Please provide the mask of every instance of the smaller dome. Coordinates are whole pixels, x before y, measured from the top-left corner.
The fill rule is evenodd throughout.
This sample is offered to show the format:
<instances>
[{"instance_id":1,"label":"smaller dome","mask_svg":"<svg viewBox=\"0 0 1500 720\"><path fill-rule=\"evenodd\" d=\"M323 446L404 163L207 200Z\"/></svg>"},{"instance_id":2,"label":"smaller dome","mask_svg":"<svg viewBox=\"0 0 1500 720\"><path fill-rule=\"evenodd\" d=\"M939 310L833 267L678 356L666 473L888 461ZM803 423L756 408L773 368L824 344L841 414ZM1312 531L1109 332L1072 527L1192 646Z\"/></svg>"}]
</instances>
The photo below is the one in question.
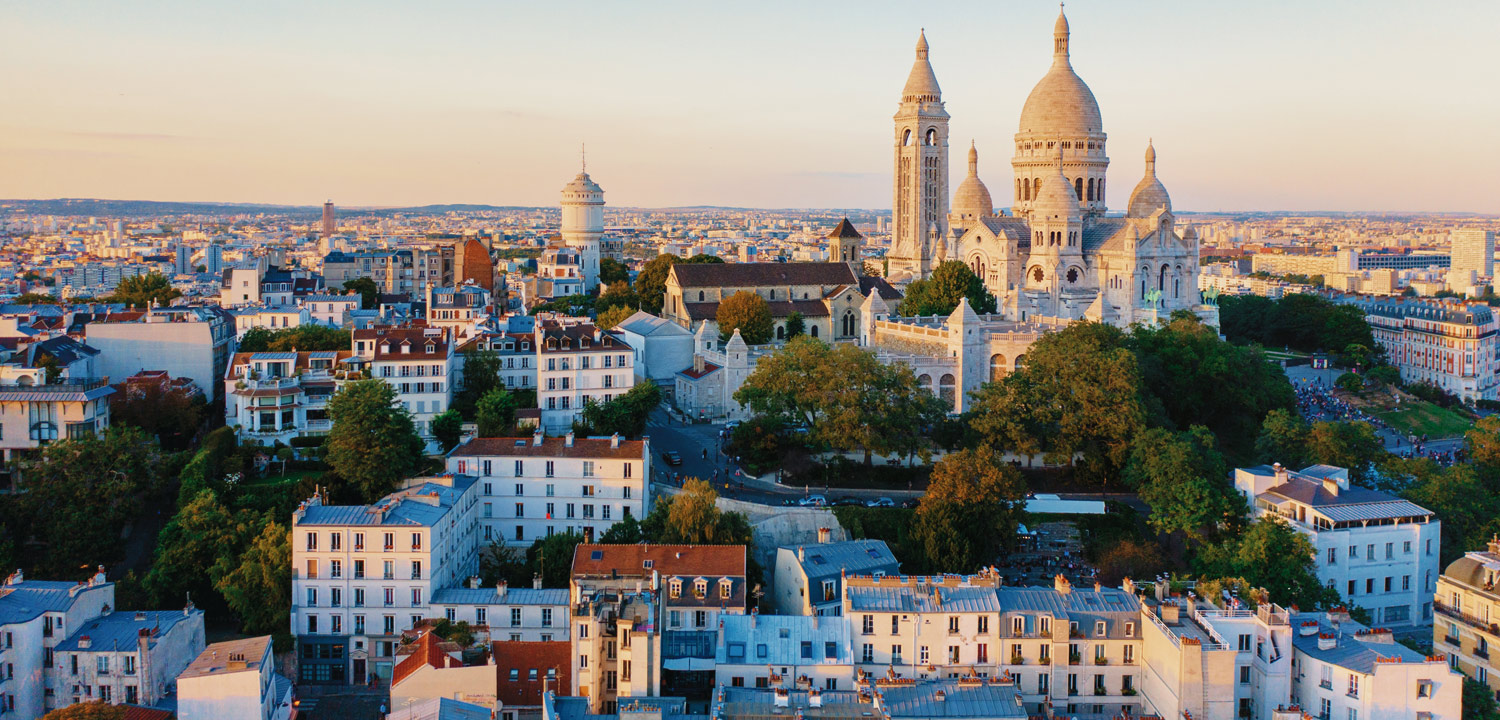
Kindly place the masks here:
<instances>
[{"instance_id":1,"label":"smaller dome","mask_svg":"<svg viewBox=\"0 0 1500 720\"><path fill-rule=\"evenodd\" d=\"M1059 15L1055 23L1054 30L1054 34L1059 35L1065 35L1070 33L1069 25L1064 11L1060 8Z\"/></svg>"},{"instance_id":2,"label":"smaller dome","mask_svg":"<svg viewBox=\"0 0 1500 720\"><path fill-rule=\"evenodd\" d=\"M971 140L971 148L969 152L969 173L956 190L953 198L952 213L967 217L986 217L993 214L993 200L987 188L977 175L977 151Z\"/></svg>"},{"instance_id":3,"label":"smaller dome","mask_svg":"<svg viewBox=\"0 0 1500 720\"><path fill-rule=\"evenodd\" d=\"M1146 174L1133 190L1128 204L1127 217L1147 218L1163 207L1169 212L1171 211L1171 201L1166 189L1156 176L1155 165L1156 156L1153 144L1149 143L1145 156L1146 166Z\"/></svg>"},{"instance_id":4,"label":"smaller dome","mask_svg":"<svg viewBox=\"0 0 1500 720\"><path fill-rule=\"evenodd\" d=\"M1054 158L1056 173L1045 178L1032 206L1033 214L1042 216L1059 215L1066 217L1075 217L1081 213L1077 194L1073 185L1063 174L1061 147L1059 143L1055 149Z\"/></svg>"},{"instance_id":5,"label":"smaller dome","mask_svg":"<svg viewBox=\"0 0 1500 720\"><path fill-rule=\"evenodd\" d=\"M929 60L929 49L924 30L919 36L919 41L916 47L916 57L914 64L904 87L902 95L903 101L937 101L941 95L941 90Z\"/></svg>"}]
</instances>

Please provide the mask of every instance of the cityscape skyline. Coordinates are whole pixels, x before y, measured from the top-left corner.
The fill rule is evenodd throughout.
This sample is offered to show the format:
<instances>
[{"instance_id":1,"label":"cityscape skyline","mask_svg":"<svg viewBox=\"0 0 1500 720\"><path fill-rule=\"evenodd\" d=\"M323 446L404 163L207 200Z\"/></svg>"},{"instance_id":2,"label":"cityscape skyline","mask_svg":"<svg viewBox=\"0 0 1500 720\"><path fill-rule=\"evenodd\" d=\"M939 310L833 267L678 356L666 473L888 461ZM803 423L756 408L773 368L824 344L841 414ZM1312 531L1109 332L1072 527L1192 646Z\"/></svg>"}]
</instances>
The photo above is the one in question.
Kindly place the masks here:
<instances>
[{"instance_id":1,"label":"cityscape skyline","mask_svg":"<svg viewBox=\"0 0 1500 720\"><path fill-rule=\"evenodd\" d=\"M533 206L551 205L557 182L577 172L579 144L586 141L611 205L637 207L889 208L889 124L920 28L925 28L953 127L951 153L972 138L980 148L980 175L995 189L1009 185L1012 135L1026 91L1047 68L1046 32L1057 10L1054 4L944 6L942 13L892 9L852 14L852 5L787 6L779 13L663 6L640 16L611 6L588 6L583 22L534 8L449 5L422 14L389 5L293 7L261 16L244 10L151 3L120 10L104 5L9 7L1 59L34 71L0 78L0 87L22 110L3 123L1 196L310 204L331 196L341 205L374 207L451 203ZM1417 9L1390 2L1360 7L1360 14L1277 3L1269 12L1175 4L1139 8L1082 2L1071 5L1074 68L1096 90L1110 136L1114 176L1108 203L1119 211L1149 136L1160 154L1160 172L1181 211L1337 211L1496 212L1481 173L1500 159L1481 122L1500 107L1498 94L1472 91L1487 84L1481 32L1500 12L1480 3ZM525 28L489 43L485 27ZM54 37L75 38L65 53L44 44ZM629 76L656 78L643 88ZM1393 86L1408 95L1393 103Z\"/></svg>"}]
</instances>

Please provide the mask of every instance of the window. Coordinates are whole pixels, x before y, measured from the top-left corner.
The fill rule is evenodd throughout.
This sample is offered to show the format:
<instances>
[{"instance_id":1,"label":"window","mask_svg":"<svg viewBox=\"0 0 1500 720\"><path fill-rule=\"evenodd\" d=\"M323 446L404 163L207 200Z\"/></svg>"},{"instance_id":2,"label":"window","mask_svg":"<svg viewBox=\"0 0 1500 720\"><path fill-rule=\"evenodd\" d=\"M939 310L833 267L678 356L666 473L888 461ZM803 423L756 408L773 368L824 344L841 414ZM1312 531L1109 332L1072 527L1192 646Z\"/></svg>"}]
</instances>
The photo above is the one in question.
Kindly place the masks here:
<instances>
[{"instance_id":1,"label":"window","mask_svg":"<svg viewBox=\"0 0 1500 720\"><path fill-rule=\"evenodd\" d=\"M873 663L873 645L867 643L862 645L861 662L868 663Z\"/></svg>"},{"instance_id":2,"label":"window","mask_svg":"<svg viewBox=\"0 0 1500 720\"><path fill-rule=\"evenodd\" d=\"M1239 667L1239 684L1250 684L1251 680L1251 667L1247 665Z\"/></svg>"},{"instance_id":3,"label":"window","mask_svg":"<svg viewBox=\"0 0 1500 720\"><path fill-rule=\"evenodd\" d=\"M1025 616L1016 616L1012 618L1012 634L1015 636L1024 636L1025 632ZM987 619L982 616L981 615L981 621Z\"/></svg>"},{"instance_id":4,"label":"window","mask_svg":"<svg viewBox=\"0 0 1500 720\"><path fill-rule=\"evenodd\" d=\"M891 664L903 664L902 654L903 646L898 644L891 646Z\"/></svg>"},{"instance_id":5,"label":"window","mask_svg":"<svg viewBox=\"0 0 1500 720\"><path fill-rule=\"evenodd\" d=\"M927 665L930 659L929 647L925 645L919 646L919 664Z\"/></svg>"},{"instance_id":6,"label":"window","mask_svg":"<svg viewBox=\"0 0 1500 720\"><path fill-rule=\"evenodd\" d=\"M866 614L862 616L861 627L861 634L865 635L869 635L873 634L873 615Z\"/></svg>"},{"instance_id":7,"label":"window","mask_svg":"<svg viewBox=\"0 0 1500 720\"><path fill-rule=\"evenodd\" d=\"M801 659L812 659L812 643L809 641L803 641L800 643L801 655Z\"/></svg>"},{"instance_id":8,"label":"window","mask_svg":"<svg viewBox=\"0 0 1500 720\"><path fill-rule=\"evenodd\" d=\"M899 634L899 618L897 615L893 614L890 619L891 619L891 635Z\"/></svg>"}]
</instances>

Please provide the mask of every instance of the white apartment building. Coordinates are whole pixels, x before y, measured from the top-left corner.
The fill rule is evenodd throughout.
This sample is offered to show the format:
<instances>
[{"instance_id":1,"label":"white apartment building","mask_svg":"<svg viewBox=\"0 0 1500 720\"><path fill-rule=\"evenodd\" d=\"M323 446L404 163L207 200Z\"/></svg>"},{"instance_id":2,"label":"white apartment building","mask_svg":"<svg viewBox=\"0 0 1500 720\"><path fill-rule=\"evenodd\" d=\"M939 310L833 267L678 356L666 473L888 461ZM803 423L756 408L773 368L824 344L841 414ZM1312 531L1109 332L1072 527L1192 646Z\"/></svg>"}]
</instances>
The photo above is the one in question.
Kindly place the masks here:
<instances>
[{"instance_id":1,"label":"white apartment building","mask_svg":"<svg viewBox=\"0 0 1500 720\"><path fill-rule=\"evenodd\" d=\"M1341 613L1303 613L1292 615L1291 622L1296 629L1293 664L1292 701L1310 716L1332 720L1384 720L1388 718L1418 718L1424 720L1461 720L1463 675L1449 666L1442 656L1427 657L1396 642L1389 629L1369 629Z\"/></svg>"},{"instance_id":2,"label":"white apartment building","mask_svg":"<svg viewBox=\"0 0 1500 720\"><path fill-rule=\"evenodd\" d=\"M27 580L19 570L8 576L0 590L0 638L4 641L3 657L6 680L0 682L0 706L5 714L20 718L39 718L47 712L67 704L67 685L58 685L56 647L67 640L72 630L103 614L115 604L114 584L106 582L102 570L85 583Z\"/></svg>"},{"instance_id":3,"label":"white apartment building","mask_svg":"<svg viewBox=\"0 0 1500 720\"><path fill-rule=\"evenodd\" d=\"M242 339L250 329L261 328L274 331L298 327L311 323L311 313L304 307L283 305L281 306L248 306L235 308L228 311L234 319L237 339Z\"/></svg>"},{"instance_id":4,"label":"white apartment building","mask_svg":"<svg viewBox=\"0 0 1500 720\"><path fill-rule=\"evenodd\" d=\"M1481 278L1494 278L1495 231L1474 228L1456 229L1451 234L1451 270L1463 274L1471 272Z\"/></svg>"},{"instance_id":5,"label":"white apartment building","mask_svg":"<svg viewBox=\"0 0 1500 720\"><path fill-rule=\"evenodd\" d=\"M86 343L101 352L95 363L100 376L114 378L126 378L144 370L166 371L173 378L190 378L210 400L217 398L232 350L235 334L233 320L224 309L216 307L173 306L141 312L122 312L91 320L85 327Z\"/></svg>"},{"instance_id":6,"label":"white apartment building","mask_svg":"<svg viewBox=\"0 0 1500 720\"><path fill-rule=\"evenodd\" d=\"M715 685L721 687L782 687L790 684L821 690L853 690L855 677L849 625L843 618L814 615L751 615L725 615L720 617L714 661Z\"/></svg>"},{"instance_id":7,"label":"white apartment building","mask_svg":"<svg viewBox=\"0 0 1500 720\"><path fill-rule=\"evenodd\" d=\"M394 650L400 633L431 616L431 601L437 588L458 587L478 570L477 481L472 476L445 476L412 480L410 485L368 506L328 506L316 495L294 511L292 526L292 633L298 637L299 682L317 684L363 683L372 675L389 681L395 660Z\"/></svg>"},{"instance_id":8,"label":"white apartment building","mask_svg":"<svg viewBox=\"0 0 1500 720\"><path fill-rule=\"evenodd\" d=\"M498 330L482 332L461 347L456 359L462 375L466 350L493 350L499 357L499 378L508 390L534 390L537 386L537 351L535 345L535 331L537 318L523 315L508 315L497 320Z\"/></svg>"},{"instance_id":9,"label":"white apartment building","mask_svg":"<svg viewBox=\"0 0 1500 720\"><path fill-rule=\"evenodd\" d=\"M606 402L632 388L635 382L633 349L618 337L601 331L591 324L567 324L555 320L539 322L536 338L538 345L538 405L541 410L543 428L550 432L559 433L570 428L587 402Z\"/></svg>"},{"instance_id":10,"label":"white apartment building","mask_svg":"<svg viewBox=\"0 0 1500 720\"><path fill-rule=\"evenodd\" d=\"M173 694L177 677L203 649L205 644L204 613L189 603L185 609L170 611L108 611L74 628L69 638L55 647L52 685L61 704L97 701L113 704L152 705Z\"/></svg>"},{"instance_id":11,"label":"white apartment building","mask_svg":"<svg viewBox=\"0 0 1500 720\"><path fill-rule=\"evenodd\" d=\"M592 540L626 517L644 518L650 507L650 450L648 440L631 441L618 438L577 438L570 432L563 437L546 438L539 430L529 438L473 438L450 451L447 461L448 472L478 476L477 515L482 542L501 541L516 547L529 547L534 540L559 532L574 531Z\"/></svg>"},{"instance_id":12,"label":"white apartment building","mask_svg":"<svg viewBox=\"0 0 1500 720\"><path fill-rule=\"evenodd\" d=\"M851 628L855 668L876 675L892 672L917 680L962 677L972 672L980 677L1013 677L1026 709L1034 714L1065 711L1070 717L1109 717L1141 714L1142 644L1140 601L1129 591L1113 588L1076 589L1059 576L1053 588L1005 588L996 574L984 573L972 576L896 577L845 577L842 615Z\"/></svg>"},{"instance_id":13,"label":"white apartment building","mask_svg":"<svg viewBox=\"0 0 1500 720\"><path fill-rule=\"evenodd\" d=\"M568 590L560 588L540 588L540 577L533 587L511 587L503 580L493 587L479 587L477 578L462 587L441 588L434 591L431 603L433 616L445 618L451 622L467 622L482 642L548 642L569 640L568 605Z\"/></svg>"},{"instance_id":14,"label":"white apartment building","mask_svg":"<svg viewBox=\"0 0 1500 720\"><path fill-rule=\"evenodd\" d=\"M419 434L431 443L430 423L433 417L446 411L451 401L454 356L451 332L442 328L379 326L374 328L355 330L352 338L355 356L369 361L373 378L384 380L396 389L397 400L411 412Z\"/></svg>"},{"instance_id":15,"label":"white apartment building","mask_svg":"<svg viewBox=\"0 0 1500 720\"><path fill-rule=\"evenodd\" d=\"M230 362L225 380L225 424L234 428L241 440L254 440L267 445L277 442L288 443L295 437L325 435L332 429L327 410L328 399L348 380L359 377L358 363L352 362L352 351L280 352L236 353Z\"/></svg>"},{"instance_id":16,"label":"white apartment building","mask_svg":"<svg viewBox=\"0 0 1500 720\"><path fill-rule=\"evenodd\" d=\"M270 635L215 643L206 647L177 677L177 720L286 720L292 715L293 687L289 680L276 672Z\"/></svg>"},{"instance_id":17,"label":"white apartment building","mask_svg":"<svg viewBox=\"0 0 1500 720\"><path fill-rule=\"evenodd\" d=\"M27 368L6 364L0 366L0 449L7 468L20 456L33 453L50 442L102 433L110 424L109 396L116 391L102 378L64 378L48 383L45 368Z\"/></svg>"},{"instance_id":18,"label":"white apartment building","mask_svg":"<svg viewBox=\"0 0 1500 720\"><path fill-rule=\"evenodd\" d=\"M307 310L312 322L329 327L343 327L348 325L348 313L361 309L363 300L359 294L342 295L338 294L311 294L299 298L303 308Z\"/></svg>"},{"instance_id":19,"label":"white apartment building","mask_svg":"<svg viewBox=\"0 0 1500 720\"><path fill-rule=\"evenodd\" d=\"M489 291L471 283L452 288L429 288L426 318L428 327L442 327L451 329L456 337L473 334L478 326L488 320L493 310Z\"/></svg>"},{"instance_id":20,"label":"white apartment building","mask_svg":"<svg viewBox=\"0 0 1500 720\"><path fill-rule=\"evenodd\" d=\"M1319 464L1294 473L1278 465L1235 469L1235 488L1248 499L1253 517L1276 516L1307 537L1315 549L1318 580L1337 591L1346 602L1368 609L1376 626L1424 625L1432 620L1432 600L1439 572L1440 522L1430 510L1380 491L1349 486L1347 470Z\"/></svg>"}]
</instances>

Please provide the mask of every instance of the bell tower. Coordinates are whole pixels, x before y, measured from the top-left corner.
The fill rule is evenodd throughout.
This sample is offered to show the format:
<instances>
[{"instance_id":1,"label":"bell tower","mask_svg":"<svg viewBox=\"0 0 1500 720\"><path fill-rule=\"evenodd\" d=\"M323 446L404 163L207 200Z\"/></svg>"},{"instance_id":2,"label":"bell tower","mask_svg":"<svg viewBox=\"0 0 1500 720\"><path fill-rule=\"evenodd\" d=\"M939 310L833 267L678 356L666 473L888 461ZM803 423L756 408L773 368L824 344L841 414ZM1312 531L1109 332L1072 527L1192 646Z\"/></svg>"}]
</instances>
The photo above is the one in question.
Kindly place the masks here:
<instances>
[{"instance_id":1,"label":"bell tower","mask_svg":"<svg viewBox=\"0 0 1500 720\"><path fill-rule=\"evenodd\" d=\"M904 271L914 279L924 278L936 263L929 228L937 227L939 236L946 234L949 199L948 184L948 150L949 118L941 99L941 91L929 60L929 49L924 33L919 36L914 64L904 87L900 106L894 117L894 166L892 235L889 268L891 276Z\"/></svg>"}]
</instances>

